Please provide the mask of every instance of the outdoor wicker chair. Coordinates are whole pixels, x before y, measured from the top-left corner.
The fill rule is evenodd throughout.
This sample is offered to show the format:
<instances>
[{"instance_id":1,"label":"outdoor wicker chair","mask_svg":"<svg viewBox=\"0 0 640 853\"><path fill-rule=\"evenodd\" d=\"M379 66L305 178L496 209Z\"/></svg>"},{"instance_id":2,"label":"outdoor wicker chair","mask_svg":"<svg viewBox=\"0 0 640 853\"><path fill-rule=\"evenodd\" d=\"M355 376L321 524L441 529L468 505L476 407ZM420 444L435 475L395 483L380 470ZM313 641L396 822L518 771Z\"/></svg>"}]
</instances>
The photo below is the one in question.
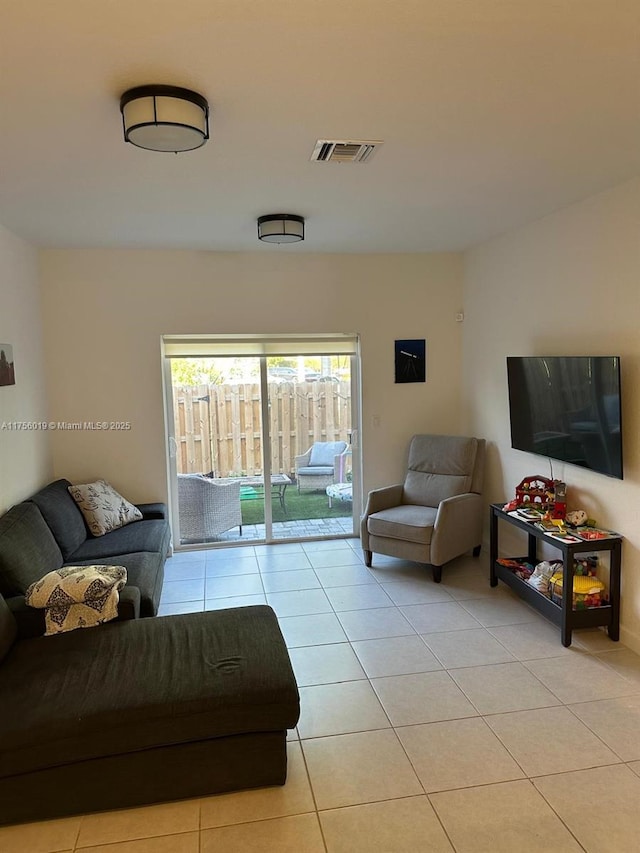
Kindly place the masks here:
<instances>
[{"instance_id":1,"label":"outdoor wicker chair","mask_svg":"<svg viewBox=\"0 0 640 853\"><path fill-rule=\"evenodd\" d=\"M201 542L211 540L238 525L242 536L242 519L240 497L240 481L220 483L199 474L178 474L178 491L180 538L181 542Z\"/></svg>"},{"instance_id":2,"label":"outdoor wicker chair","mask_svg":"<svg viewBox=\"0 0 640 853\"><path fill-rule=\"evenodd\" d=\"M334 442L315 442L311 448L304 454L295 457L295 468L297 487L298 492L305 490L316 490L323 489L336 482L337 473L345 467L340 464L343 456L350 450L347 443L342 441Z\"/></svg>"}]
</instances>

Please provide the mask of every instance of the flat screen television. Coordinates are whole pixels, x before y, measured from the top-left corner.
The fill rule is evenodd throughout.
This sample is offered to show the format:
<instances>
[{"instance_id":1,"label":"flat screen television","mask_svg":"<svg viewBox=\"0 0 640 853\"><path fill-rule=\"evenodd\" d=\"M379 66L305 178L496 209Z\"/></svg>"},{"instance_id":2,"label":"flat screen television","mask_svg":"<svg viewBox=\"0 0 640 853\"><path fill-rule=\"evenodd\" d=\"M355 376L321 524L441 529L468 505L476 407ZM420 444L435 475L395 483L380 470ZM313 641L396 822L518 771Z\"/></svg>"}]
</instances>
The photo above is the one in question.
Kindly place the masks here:
<instances>
[{"instance_id":1,"label":"flat screen television","mask_svg":"<svg viewBox=\"0 0 640 853\"><path fill-rule=\"evenodd\" d=\"M620 358L615 356L541 356L537 357L507 357L507 370L512 448L577 465L611 477L623 479L621 417Z\"/></svg>"}]
</instances>

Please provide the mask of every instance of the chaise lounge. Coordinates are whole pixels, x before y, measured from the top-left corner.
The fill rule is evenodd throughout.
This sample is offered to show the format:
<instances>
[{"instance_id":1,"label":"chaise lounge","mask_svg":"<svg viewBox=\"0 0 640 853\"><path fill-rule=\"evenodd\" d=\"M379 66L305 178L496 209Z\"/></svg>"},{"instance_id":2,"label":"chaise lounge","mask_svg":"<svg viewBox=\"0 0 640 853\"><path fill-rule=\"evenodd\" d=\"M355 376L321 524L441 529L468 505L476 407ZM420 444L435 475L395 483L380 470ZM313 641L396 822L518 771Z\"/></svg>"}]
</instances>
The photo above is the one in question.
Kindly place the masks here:
<instances>
[{"instance_id":1,"label":"chaise lounge","mask_svg":"<svg viewBox=\"0 0 640 853\"><path fill-rule=\"evenodd\" d=\"M28 637L30 623L17 621L0 595L0 824L31 821L284 783L286 778L286 732L299 721L299 696L288 653L272 608L262 605L202 613L114 622L48 637Z\"/></svg>"}]
</instances>

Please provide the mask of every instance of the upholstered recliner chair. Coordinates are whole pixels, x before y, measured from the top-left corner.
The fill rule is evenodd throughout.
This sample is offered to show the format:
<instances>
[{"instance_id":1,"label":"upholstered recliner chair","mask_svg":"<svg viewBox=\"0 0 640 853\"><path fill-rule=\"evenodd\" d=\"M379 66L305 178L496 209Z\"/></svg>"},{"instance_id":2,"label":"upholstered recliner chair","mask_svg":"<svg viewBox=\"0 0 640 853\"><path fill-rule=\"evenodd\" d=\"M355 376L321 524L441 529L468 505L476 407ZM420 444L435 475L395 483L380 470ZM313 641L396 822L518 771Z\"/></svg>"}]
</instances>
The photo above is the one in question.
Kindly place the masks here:
<instances>
[{"instance_id":1,"label":"upholstered recliner chair","mask_svg":"<svg viewBox=\"0 0 640 853\"><path fill-rule=\"evenodd\" d=\"M409 451L408 470L404 483L370 492L361 522L361 541L366 565L371 566L373 552L432 565L434 582L440 582L443 564L472 549L475 556L479 556L482 538L482 489L484 470L485 440L476 438L434 435L415 435L412 440Z\"/></svg>"}]
</instances>

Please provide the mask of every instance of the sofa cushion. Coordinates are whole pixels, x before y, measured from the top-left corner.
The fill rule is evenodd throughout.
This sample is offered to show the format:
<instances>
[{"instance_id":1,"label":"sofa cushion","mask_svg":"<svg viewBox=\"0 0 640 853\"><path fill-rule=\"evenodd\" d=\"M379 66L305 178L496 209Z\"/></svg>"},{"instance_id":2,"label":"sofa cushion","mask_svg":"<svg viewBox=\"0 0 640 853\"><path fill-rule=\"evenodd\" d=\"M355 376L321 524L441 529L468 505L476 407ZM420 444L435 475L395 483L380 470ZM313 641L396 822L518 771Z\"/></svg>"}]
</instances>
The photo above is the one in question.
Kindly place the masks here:
<instances>
[{"instance_id":1,"label":"sofa cushion","mask_svg":"<svg viewBox=\"0 0 640 853\"><path fill-rule=\"evenodd\" d=\"M122 496L109 483L101 479L93 483L70 486L68 490L80 509L93 536L101 536L135 521L143 519L141 511Z\"/></svg>"},{"instance_id":2,"label":"sofa cushion","mask_svg":"<svg viewBox=\"0 0 640 853\"><path fill-rule=\"evenodd\" d=\"M253 732L281 731L295 726L299 715L299 698L289 658L273 609L264 605L108 624L95 631L74 632L19 642L0 670L0 778L110 755L116 756L152 748Z\"/></svg>"},{"instance_id":3,"label":"sofa cushion","mask_svg":"<svg viewBox=\"0 0 640 853\"><path fill-rule=\"evenodd\" d=\"M0 519L0 593L6 597L23 594L29 585L40 578L48 572L61 567L63 563L62 553L51 531L35 503L25 501L10 508Z\"/></svg>"},{"instance_id":4,"label":"sofa cushion","mask_svg":"<svg viewBox=\"0 0 640 853\"><path fill-rule=\"evenodd\" d=\"M159 502L152 502L150 503L144 503L136 505L143 515L143 519L167 519L167 507L165 503Z\"/></svg>"},{"instance_id":5,"label":"sofa cushion","mask_svg":"<svg viewBox=\"0 0 640 853\"><path fill-rule=\"evenodd\" d=\"M107 535L95 538L91 537L85 540L73 554L68 556L66 561L85 560L93 559L98 562L105 558L141 551L145 552L160 551L167 554L169 533L166 522L158 520L143 520L112 531Z\"/></svg>"},{"instance_id":6,"label":"sofa cushion","mask_svg":"<svg viewBox=\"0 0 640 853\"><path fill-rule=\"evenodd\" d=\"M296 469L299 476L332 476L334 472L334 466L321 466L307 466Z\"/></svg>"},{"instance_id":7,"label":"sofa cushion","mask_svg":"<svg viewBox=\"0 0 640 853\"><path fill-rule=\"evenodd\" d=\"M0 596L0 660L1 662L12 646L17 634L17 624L14 617L1 594Z\"/></svg>"},{"instance_id":8,"label":"sofa cushion","mask_svg":"<svg viewBox=\"0 0 640 853\"><path fill-rule=\"evenodd\" d=\"M386 537L426 545L430 544L437 512L435 508L420 506L404 505L380 511L369 516L367 526L368 531L372 535Z\"/></svg>"},{"instance_id":9,"label":"sofa cushion","mask_svg":"<svg viewBox=\"0 0 640 853\"><path fill-rule=\"evenodd\" d=\"M134 552L103 559L101 562L108 565L120 565L127 569L128 586L138 587L140 593L139 616L144 617L153 616L157 613L164 579L164 563L166 551L156 551L154 552ZM79 566L96 564L96 559L79 560L74 556L68 565ZM167 529L167 540L169 534Z\"/></svg>"},{"instance_id":10,"label":"sofa cushion","mask_svg":"<svg viewBox=\"0 0 640 853\"><path fill-rule=\"evenodd\" d=\"M68 492L68 488L71 484L67 479L61 479L49 484L30 498L38 507L47 524L51 530L59 546L64 560L84 542L87 537L87 527L83 516L75 501Z\"/></svg>"},{"instance_id":11,"label":"sofa cushion","mask_svg":"<svg viewBox=\"0 0 640 853\"><path fill-rule=\"evenodd\" d=\"M312 447L309 462L309 466L329 466L333 469L335 461L335 456L340 454L346 449L346 443L341 441L336 442L315 442Z\"/></svg>"}]
</instances>

